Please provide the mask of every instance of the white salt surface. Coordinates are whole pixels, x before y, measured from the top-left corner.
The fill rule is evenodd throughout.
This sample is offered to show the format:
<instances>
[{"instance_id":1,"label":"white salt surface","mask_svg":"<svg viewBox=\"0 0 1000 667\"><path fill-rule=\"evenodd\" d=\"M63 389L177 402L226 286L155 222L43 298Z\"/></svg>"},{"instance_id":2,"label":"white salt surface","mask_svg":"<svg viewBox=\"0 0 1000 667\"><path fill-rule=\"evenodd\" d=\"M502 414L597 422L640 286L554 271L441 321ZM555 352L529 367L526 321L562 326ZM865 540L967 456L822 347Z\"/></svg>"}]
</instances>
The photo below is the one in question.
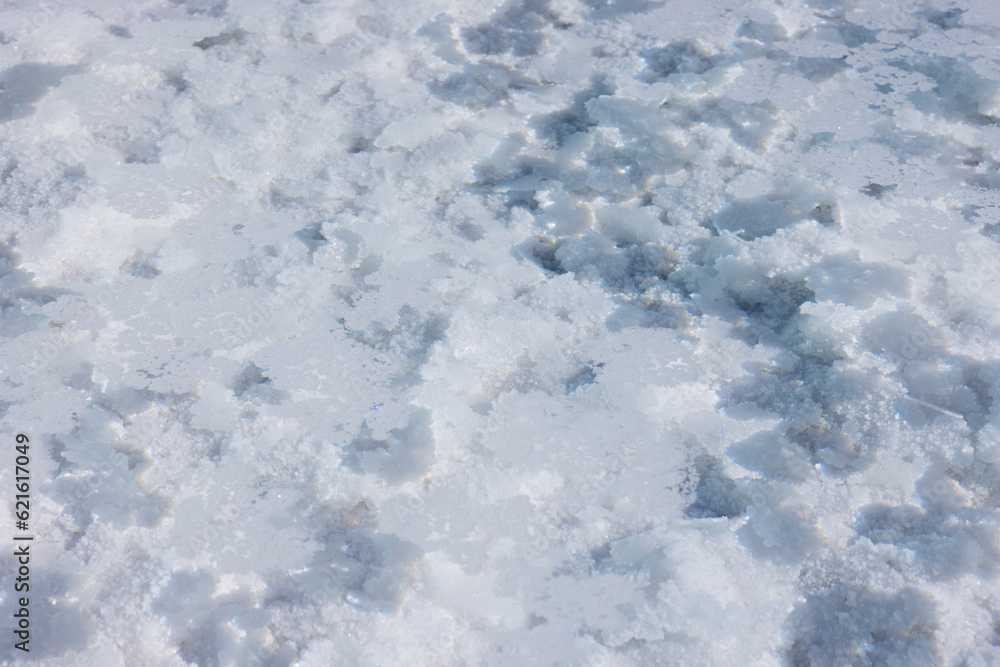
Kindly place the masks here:
<instances>
[{"instance_id":1,"label":"white salt surface","mask_svg":"<svg viewBox=\"0 0 1000 667\"><path fill-rule=\"evenodd\" d=\"M356 0L16 0L0 6L0 319L3 494L0 661L36 666L739 665L1000 665L997 504L1000 500L1000 288L1000 10L985 0L747 0L486 0L417 2ZM14 648L15 589L14 434L31 437L31 653Z\"/></svg>"}]
</instances>

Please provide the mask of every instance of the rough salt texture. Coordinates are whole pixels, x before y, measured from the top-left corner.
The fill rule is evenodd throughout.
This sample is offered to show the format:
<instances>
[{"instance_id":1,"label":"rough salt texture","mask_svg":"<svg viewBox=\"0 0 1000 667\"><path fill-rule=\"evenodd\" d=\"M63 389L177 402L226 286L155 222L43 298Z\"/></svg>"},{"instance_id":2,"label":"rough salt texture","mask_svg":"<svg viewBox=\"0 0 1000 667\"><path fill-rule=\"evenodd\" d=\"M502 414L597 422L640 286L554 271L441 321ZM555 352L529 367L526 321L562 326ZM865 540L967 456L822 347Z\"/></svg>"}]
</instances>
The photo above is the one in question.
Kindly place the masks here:
<instances>
[{"instance_id":1,"label":"rough salt texture","mask_svg":"<svg viewBox=\"0 0 1000 667\"><path fill-rule=\"evenodd\" d=\"M32 437L32 653L24 657L5 639L0 660L41 666L324 665L988 665L1000 663L997 515L1000 485L1000 424L992 412L1000 385L1000 217L996 194L1000 184L1000 14L992 3L690 0L333 1L321 0L55 0L0 7L0 353L0 435ZM7 548L0 577L0 616L12 618L15 560ZM13 454L7 454L0 489L13 489Z\"/></svg>"}]
</instances>

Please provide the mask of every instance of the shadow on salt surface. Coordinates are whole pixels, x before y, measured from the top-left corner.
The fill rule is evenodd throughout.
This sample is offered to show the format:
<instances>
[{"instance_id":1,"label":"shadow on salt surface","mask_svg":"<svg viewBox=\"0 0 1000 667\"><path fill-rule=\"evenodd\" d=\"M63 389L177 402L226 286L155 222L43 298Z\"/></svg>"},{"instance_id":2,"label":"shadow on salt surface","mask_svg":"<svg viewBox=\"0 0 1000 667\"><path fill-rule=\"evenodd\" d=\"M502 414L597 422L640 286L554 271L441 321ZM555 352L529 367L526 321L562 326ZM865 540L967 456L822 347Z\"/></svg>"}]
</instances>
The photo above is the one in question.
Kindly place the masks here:
<instances>
[{"instance_id":1,"label":"shadow on salt surface","mask_svg":"<svg viewBox=\"0 0 1000 667\"><path fill-rule=\"evenodd\" d=\"M938 418L963 419L973 431L978 431L987 423L993 401L990 391L993 382L990 368L980 360L964 355L951 354L946 335L939 327L933 327L921 316L906 310L897 310L878 316L866 326L863 337L870 350L887 358L897 364L897 370L890 375L901 384L910 400L900 399L897 406L899 416L915 426L923 426Z\"/></svg>"},{"instance_id":2,"label":"shadow on salt surface","mask_svg":"<svg viewBox=\"0 0 1000 667\"><path fill-rule=\"evenodd\" d=\"M591 79L589 86L575 93L568 107L549 112L536 114L529 119L529 125L540 139L550 143L555 148L562 148L569 138L578 133L587 132L599 123L588 113L587 104L591 101L605 95L613 95L614 87L606 78L595 75Z\"/></svg>"},{"instance_id":3,"label":"shadow on salt surface","mask_svg":"<svg viewBox=\"0 0 1000 667\"><path fill-rule=\"evenodd\" d=\"M396 484L418 478L433 463L435 455L435 437L432 425L432 412L426 409L414 410L404 427L391 430L384 439L375 438L366 421L362 424L360 434L345 448L342 465L359 474L374 474L391 483Z\"/></svg>"},{"instance_id":4,"label":"shadow on salt surface","mask_svg":"<svg viewBox=\"0 0 1000 667\"><path fill-rule=\"evenodd\" d=\"M717 232L728 231L747 241L773 235L780 229L791 227L800 222L813 221L824 227L840 228L840 209L829 195L815 188L799 186L780 190L760 196L732 200L717 210L712 219L712 225ZM740 123L741 128L747 123Z\"/></svg>"},{"instance_id":5,"label":"shadow on salt surface","mask_svg":"<svg viewBox=\"0 0 1000 667\"><path fill-rule=\"evenodd\" d=\"M782 481L806 472L806 466L822 465L824 474L839 476L852 474L870 467L876 460L872 446L877 440L878 424L866 422L854 429L847 428L854 418L853 412L861 410L870 403L878 410L880 377L876 373L841 368L799 357L777 366L758 369L751 375L738 378L725 385L720 392L721 408L736 419L765 415L780 415L784 421L769 432L764 432L731 446L727 453L743 466Z\"/></svg>"},{"instance_id":6,"label":"shadow on salt surface","mask_svg":"<svg viewBox=\"0 0 1000 667\"><path fill-rule=\"evenodd\" d=\"M767 344L779 349L771 363L746 367L746 374L723 385L719 390L720 407L732 418L745 419L765 415L779 415L784 421L769 434L734 445L728 453L736 462L769 478L784 480L806 473L805 466L823 465L823 474L846 475L865 469L875 462L874 444L879 442L880 424L890 423L896 411L891 403L901 397L899 387L875 371L853 368L844 351L844 339L815 316L801 312L805 303L819 300L864 307L883 294L907 294L908 282L905 275L882 266L862 263L853 254L829 259L807 271L805 280L782 277L745 279L746 267L727 258L725 268L717 261L718 273L702 282L718 295L707 307L714 307L718 316L733 322L751 344ZM876 319L871 334L896 346L900 327ZM874 276L886 278L887 284L866 288L854 286L857 280ZM969 404L973 410L981 410L982 402Z\"/></svg>"},{"instance_id":7,"label":"shadow on salt surface","mask_svg":"<svg viewBox=\"0 0 1000 667\"><path fill-rule=\"evenodd\" d=\"M789 667L803 667L814 665L902 665L914 667L941 664L942 659L936 635L938 620L938 606L933 598L913 588L906 588L893 592L882 592L860 585L835 582L807 595L805 602L795 607L785 624L785 631L790 637L783 663Z\"/></svg>"},{"instance_id":8,"label":"shadow on salt surface","mask_svg":"<svg viewBox=\"0 0 1000 667\"><path fill-rule=\"evenodd\" d=\"M228 610L215 599L216 587L215 577L211 573L200 570L188 571L175 571L149 607L153 613L164 618L170 630L171 638L177 645L179 655L186 661L198 664L218 664L218 657L235 638L235 632L224 627L215 616Z\"/></svg>"},{"instance_id":9,"label":"shadow on salt surface","mask_svg":"<svg viewBox=\"0 0 1000 667\"><path fill-rule=\"evenodd\" d=\"M518 57L537 55L547 45L547 37L544 31L549 25L553 16L551 11L547 11L546 2L526 2L522 3L507 3L493 12L488 20L473 27L462 28L460 33L463 46L468 53L480 55L494 55L511 54Z\"/></svg>"},{"instance_id":10,"label":"shadow on salt surface","mask_svg":"<svg viewBox=\"0 0 1000 667\"><path fill-rule=\"evenodd\" d=\"M783 501L784 490L763 486L755 492L754 502L748 506L746 523L735 532L741 546L754 558L763 558L776 563L801 564L820 551L824 545L816 520L806 508L786 505Z\"/></svg>"},{"instance_id":11,"label":"shadow on salt surface","mask_svg":"<svg viewBox=\"0 0 1000 667\"><path fill-rule=\"evenodd\" d=\"M589 232L578 238L569 238L558 245L551 259L554 263L556 273L571 272L580 280L600 280L610 292L639 293L645 292L667 280L676 265L676 258L672 250L665 244L618 241L599 233ZM538 260L545 267L544 256Z\"/></svg>"},{"instance_id":12,"label":"shadow on salt surface","mask_svg":"<svg viewBox=\"0 0 1000 667\"><path fill-rule=\"evenodd\" d=\"M311 501L292 489L272 489L252 496L256 501L230 502L223 517L207 520L217 506L226 504L225 495L210 500L197 499L204 507L187 506L179 509L177 544L197 547L181 554L190 558L209 550L214 556L210 566L188 570L174 570L151 604L151 611L166 622L179 654L187 661L199 665L232 665L263 664L286 667L297 659L297 652L291 644L274 647L267 629L278 613L294 613L308 622L323 623L323 609L347 604L364 612L394 613L414 584L422 551L411 542L377 531L375 513L363 500L352 506L307 505ZM253 576L267 584L263 591L248 585L228 583L226 593L219 589L223 578L233 575Z\"/></svg>"},{"instance_id":13,"label":"shadow on salt surface","mask_svg":"<svg viewBox=\"0 0 1000 667\"><path fill-rule=\"evenodd\" d=\"M806 452L783 436L773 431L760 431L743 440L732 444L726 450L726 454L730 459L744 468L757 473L766 479L782 482L796 483L809 479L815 471Z\"/></svg>"},{"instance_id":14,"label":"shadow on salt surface","mask_svg":"<svg viewBox=\"0 0 1000 667\"><path fill-rule=\"evenodd\" d=\"M646 69L636 75L636 79L646 83L654 83L675 73L687 73L702 74L716 65L718 59L714 59L696 43L689 41L672 42L664 46L643 50L638 53L646 63Z\"/></svg>"},{"instance_id":15,"label":"shadow on salt surface","mask_svg":"<svg viewBox=\"0 0 1000 667\"><path fill-rule=\"evenodd\" d=\"M909 552L921 570L932 580L953 580L966 574L989 575L996 572L999 555L994 544L995 537L991 517L969 508L964 516L940 512L936 509L925 511L913 505L891 506L884 503L877 503L860 508L855 525L856 533L876 544L890 544Z\"/></svg>"},{"instance_id":16,"label":"shadow on salt surface","mask_svg":"<svg viewBox=\"0 0 1000 667\"><path fill-rule=\"evenodd\" d=\"M744 479L734 480L726 476L718 459L708 455L701 455L694 460L698 481L694 490L695 500L683 510L688 518L697 519L726 518L735 519L747 517L746 523L736 532L740 545L753 557L778 562L793 563L800 562L821 549L822 541L815 520L810 520L807 513L800 508L786 503L781 487L772 485L764 480ZM759 442L774 434L765 433L754 439Z\"/></svg>"},{"instance_id":17,"label":"shadow on salt surface","mask_svg":"<svg viewBox=\"0 0 1000 667\"><path fill-rule=\"evenodd\" d=\"M178 655L189 663L207 667L227 665L267 665L271 667L288 667L296 658L295 652L288 644L275 651L266 645L267 627L271 619L271 612L256 605L253 593L240 589L224 593L219 591L216 579L211 573L199 569L191 571L174 571L155 599L150 604L150 611L163 619L170 630L170 638L176 645Z\"/></svg>"},{"instance_id":18,"label":"shadow on salt surface","mask_svg":"<svg viewBox=\"0 0 1000 667\"><path fill-rule=\"evenodd\" d=\"M406 592L414 585L418 575L417 567L424 554L416 545L395 535L380 532L373 523L373 515L362 500L354 506L333 511L329 508L320 513L333 516L332 525L323 527L316 537L324 546L315 552L305 567L272 583L269 594L275 601L286 600L286 604L308 607L347 604L366 611L391 613L398 609Z\"/></svg>"},{"instance_id":19,"label":"shadow on salt surface","mask_svg":"<svg viewBox=\"0 0 1000 667\"><path fill-rule=\"evenodd\" d=\"M746 480L735 481L724 474L719 460L706 453L695 458L695 469L698 481L694 491L695 500L685 508L685 515L691 518L733 518L745 516L750 501Z\"/></svg>"},{"instance_id":20,"label":"shadow on salt surface","mask_svg":"<svg viewBox=\"0 0 1000 667\"><path fill-rule=\"evenodd\" d=\"M901 58L890 63L897 73L890 81L904 83L912 79L924 84L912 86L906 96L917 110L929 115L936 115L949 120L962 121L975 125L992 125L1000 122L997 116L1000 111L996 99L996 82L979 75L971 65L955 57L922 53L910 58Z\"/></svg>"},{"instance_id":21,"label":"shadow on salt surface","mask_svg":"<svg viewBox=\"0 0 1000 667\"><path fill-rule=\"evenodd\" d=\"M39 288L34 283L34 275L21 267L22 261L21 255L10 242L0 242L0 306L2 313L0 320L0 337L13 338L39 328L47 319L44 315L33 313L25 313L24 305L40 307L57 300L59 296L67 295L70 290L53 288Z\"/></svg>"},{"instance_id":22,"label":"shadow on salt surface","mask_svg":"<svg viewBox=\"0 0 1000 667\"><path fill-rule=\"evenodd\" d=\"M718 231L731 231L745 240L752 240L773 234L779 229L786 228L807 217L802 212L795 209L788 202L770 200L766 198L729 202L714 215L713 223Z\"/></svg>"},{"instance_id":23,"label":"shadow on salt surface","mask_svg":"<svg viewBox=\"0 0 1000 667\"><path fill-rule=\"evenodd\" d=\"M7 122L30 116L35 113L35 103L41 100L51 88L58 86L65 76L80 71L80 66L60 66L38 63L22 63L8 68L0 73L0 84L2 88L0 95L0 122Z\"/></svg>"},{"instance_id":24,"label":"shadow on salt surface","mask_svg":"<svg viewBox=\"0 0 1000 667\"><path fill-rule=\"evenodd\" d=\"M442 81L427 83L427 89L431 94L441 100L463 105L471 109L482 109L496 105L509 97L510 91L538 85L537 81L530 79L518 71L504 65L488 63L467 63L462 66L462 71L451 74Z\"/></svg>"}]
</instances>

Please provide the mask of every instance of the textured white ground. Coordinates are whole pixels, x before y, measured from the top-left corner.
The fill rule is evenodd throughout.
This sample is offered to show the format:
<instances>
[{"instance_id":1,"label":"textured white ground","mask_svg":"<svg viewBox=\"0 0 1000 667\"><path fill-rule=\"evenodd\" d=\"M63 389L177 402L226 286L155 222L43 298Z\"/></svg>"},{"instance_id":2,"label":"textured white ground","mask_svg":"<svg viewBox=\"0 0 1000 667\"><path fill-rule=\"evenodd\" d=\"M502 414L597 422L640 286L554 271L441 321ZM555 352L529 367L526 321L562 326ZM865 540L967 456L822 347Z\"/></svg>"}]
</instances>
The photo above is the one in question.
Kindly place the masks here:
<instances>
[{"instance_id":1,"label":"textured white ground","mask_svg":"<svg viewBox=\"0 0 1000 667\"><path fill-rule=\"evenodd\" d=\"M1000 253L1000 11L991 0L898 0L421 0L18 0L0 3L0 498L13 509L14 433L32 437L32 653L13 650L13 516L0 520L0 662L43 666L750 665L1000 665L1000 469Z\"/></svg>"}]
</instances>

